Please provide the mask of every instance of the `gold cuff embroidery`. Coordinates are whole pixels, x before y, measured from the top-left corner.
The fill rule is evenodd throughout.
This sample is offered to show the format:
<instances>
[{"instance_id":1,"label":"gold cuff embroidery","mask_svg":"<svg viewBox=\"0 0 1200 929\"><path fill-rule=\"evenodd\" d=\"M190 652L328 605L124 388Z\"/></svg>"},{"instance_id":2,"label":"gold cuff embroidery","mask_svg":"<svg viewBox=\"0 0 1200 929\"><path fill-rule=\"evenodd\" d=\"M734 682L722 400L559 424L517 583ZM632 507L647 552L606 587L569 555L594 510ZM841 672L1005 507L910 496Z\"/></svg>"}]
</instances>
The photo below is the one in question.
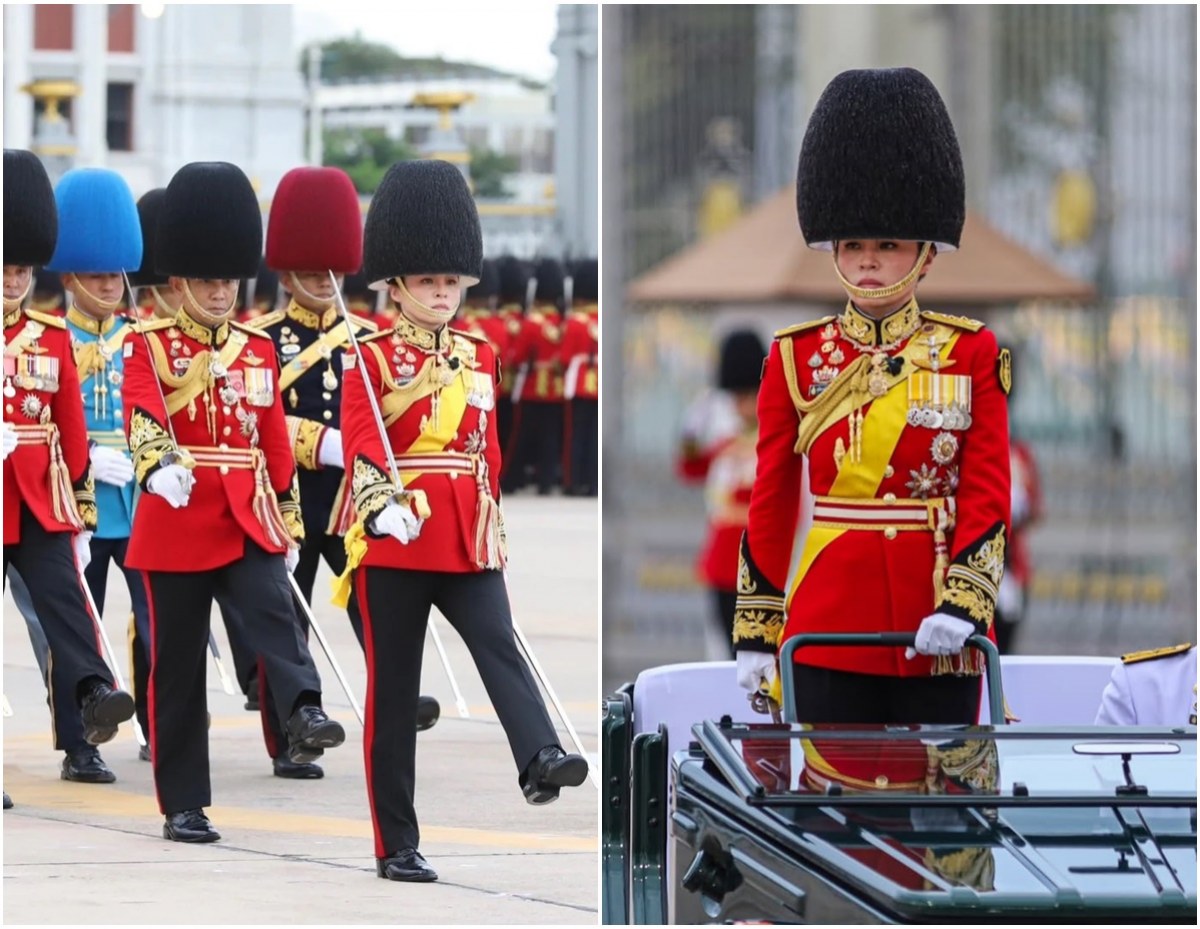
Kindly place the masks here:
<instances>
[{"instance_id":1,"label":"gold cuff embroidery","mask_svg":"<svg viewBox=\"0 0 1200 929\"><path fill-rule=\"evenodd\" d=\"M775 652L785 622L785 601L783 592L770 583L758 570L749 551L747 536L743 534L739 554L738 593L735 610L732 640L735 648L740 644L756 650Z\"/></svg>"},{"instance_id":2,"label":"gold cuff embroidery","mask_svg":"<svg viewBox=\"0 0 1200 929\"><path fill-rule=\"evenodd\" d=\"M305 538L305 531L302 516L298 479L294 474L291 485L288 491L280 496L278 502L284 525L292 539L298 542L303 542Z\"/></svg>"},{"instance_id":3,"label":"gold cuff embroidery","mask_svg":"<svg viewBox=\"0 0 1200 929\"><path fill-rule=\"evenodd\" d=\"M360 455L355 457L352 475L352 487L355 507L364 526L370 525L371 519L384 509L395 496L397 491L389 476L370 461Z\"/></svg>"},{"instance_id":4,"label":"gold cuff embroidery","mask_svg":"<svg viewBox=\"0 0 1200 929\"><path fill-rule=\"evenodd\" d=\"M175 449L170 433L141 408L134 408L130 420L129 444L131 449L137 482L144 487L146 478L157 467L164 455Z\"/></svg>"},{"instance_id":5,"label":"gold cuff embroidery","mask_svg":"<svg viewBox=\"0 0 1200 929\"><path fill-rule=\"evenodd\" d=\"M95 531L98 521L98 513L95 495L95 487L94 478L90 465L82 479L74 484L76 506L86 530Z\"/></svg>"},{"instance_id":6,"label":"gold cuff embroidery","mask_svg":"<svg viewBox=\"0 0 1200 929\"><path fill-rule=\"evenodd\" d=\"M307 470L317 470L319 466L318 457L320 440L325 428L323 424L299 417L288 416L285 417L295 460L298 466Z\"/></svg>"},{"instance_id":7,"label":"gold cuff embroidery","mask_svg":"<svg viewBox=\"0 0 1200 929\"><path fill-rule=\"evenodd\" d=\"M960 553L946 574L944 587L936 605L939 610L979 624L985 629L992 625L999 587L1004 571L1005 543L1005 525L999 521L975 543Z\"/></svg>"}]
</instances>

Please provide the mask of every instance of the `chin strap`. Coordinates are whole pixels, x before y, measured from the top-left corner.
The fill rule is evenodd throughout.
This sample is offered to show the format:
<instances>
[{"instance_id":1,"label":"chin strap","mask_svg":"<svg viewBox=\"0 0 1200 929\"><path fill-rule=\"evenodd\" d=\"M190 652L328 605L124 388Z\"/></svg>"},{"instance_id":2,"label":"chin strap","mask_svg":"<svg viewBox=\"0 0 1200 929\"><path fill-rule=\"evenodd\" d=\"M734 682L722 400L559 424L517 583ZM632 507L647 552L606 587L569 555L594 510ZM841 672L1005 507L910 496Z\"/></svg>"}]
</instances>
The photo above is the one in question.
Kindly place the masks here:
<instances>
[{"instance_id":1,"label":"chin strap","mask_svg":"<svg viewBox=\"0 0 1200 929\"><path fill-rule=\"evenodd\" d=\"M917 280L932 247L932 242L924 242L912 269L903 279L889 286L871 289L858 287L845 278L837 264L837 252L835 247L834 256L834 267L838 280L851 297L857 299L887 299L903 292Z\"/></svg>"},{"instance_id":2,"label":"chin strap","mask_svg":"<svg viewBox=\"0 0 1200 929\"><path fill-rule=\"evenodd\" d=\"M76 287L91 301L101 310L107 312L111 312L115 310L120 306L122 297L112 301L105 301L90 292L83 284L74 272L71 276Z\"/></svg>"},{"instance_id":3,"label":"chin strap","mask_svg":"<svg viewBox=\"0 0 1200 929\"><path fill-rule=\"evenodd\" d=\"M424 304L409 291L400 276L393 279L406 298L405 304L411 304L411 307L401 306L401 311L413 322L421 326L438 328L451 320L457 311L457 307L448 311L439 311Z\"/></svg>"},{"instance_id":4,"label":"chin strap","mask_svg":"<svg viewBox=\"0 0 1200 929\"><path fill-rule=\"evenodd\" d=\"M10 299L6 297L3 300L3 306L6 313L21 307L28 296L34 284L34 279L32 273L23 292L19 297Z\"/></svg>"},{"instance_id":5,"label":"chin strap","mask_svg":"<svg viewBox=\"0 0 1200 929\"><path fill-rule=\"evenodd\" d=\"M189 303L188 312L201 324L214 328L218 327L233 315L237 300L237 294L239 285L235 285L228 309L218 314L214 314L201 307L192 292L186 278L184 278L184 299Z\"/></svg>"},{"instance_id":6,"label":"chin strap","mask_svg":"<svg viewBox=\"0 0 1200 929\"><path fill-rule=\"evenodd\" d=\"M320 305L323 309L327 309L335 304L336 298L332 296L327 298L317 297L307 290L300 282L295 271L289 272L294 288L298 291L308 300Z\"/></svg>"}]
</instances>

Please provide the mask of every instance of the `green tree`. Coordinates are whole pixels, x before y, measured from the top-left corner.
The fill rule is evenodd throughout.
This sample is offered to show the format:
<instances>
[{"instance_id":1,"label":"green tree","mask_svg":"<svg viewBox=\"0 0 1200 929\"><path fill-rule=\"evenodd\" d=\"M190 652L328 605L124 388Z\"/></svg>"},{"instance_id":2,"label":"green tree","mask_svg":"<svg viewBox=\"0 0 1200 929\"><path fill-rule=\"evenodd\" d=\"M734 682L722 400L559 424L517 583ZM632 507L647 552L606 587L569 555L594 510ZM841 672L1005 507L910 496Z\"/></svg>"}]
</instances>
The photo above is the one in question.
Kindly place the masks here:
<instances>
[{"instance_id":1,"label":"green tree","mask_svg":"<svg viewBox=\"0 0 1200 929\"><path fill-rule=\"evenodd\" d=\"M519 166L516 158L488 149L472 148L470 169L475 195L480 198L493 199L509 199L514 195L505 187L505 177L517 171Z\"/></svg>"},{"instance_id":2,"label":"green tree","mask_svg":"<svg viewBox=\"0 0 1200 929\"><path fill-rule=\"evenodd\" d=\"M353 38L340 38L321 44L321 80L327 83L366 77L377 78L403 70L404 58L389 46L363 40L357 32ZM306 47L300 54L299 63L301 72L307 75L308 51Z\"/></svg>"},{"instance_id":3,"label":"green tree","mask_svg":"<svg viewBox=\"0 0 1200 929\"><path fill-rule=\"evenodd\" d=\"M392 140L381 128L360 129L328 129L323 133L324 165L341 168L349 175L359 193L371 194L376 190L389 167L397 161L412 160L418 156L404 140Z\"/></svg>"}]
</instances>

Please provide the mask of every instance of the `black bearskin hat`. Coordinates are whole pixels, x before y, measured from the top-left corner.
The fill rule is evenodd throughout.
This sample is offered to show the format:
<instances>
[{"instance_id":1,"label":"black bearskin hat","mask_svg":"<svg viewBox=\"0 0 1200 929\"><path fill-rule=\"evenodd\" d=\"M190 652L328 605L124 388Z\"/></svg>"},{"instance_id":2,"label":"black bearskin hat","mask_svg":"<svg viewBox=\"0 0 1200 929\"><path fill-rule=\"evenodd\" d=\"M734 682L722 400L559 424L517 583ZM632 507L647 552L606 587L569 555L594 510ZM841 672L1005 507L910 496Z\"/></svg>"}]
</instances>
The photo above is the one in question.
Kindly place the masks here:
<instances>
[{"instance_id":1,"label":"black bearskin hat","mask_svg":"<svg viewBox=\"0 0 1200 929\"><path fill-rule=\"evenodd\" d=\"M572 296L573 302L593 304L598 301L598 261L594 258L580 260L574 263L572 278L573 276Z\"/></svg>"},{"instance_id":2,"label":"black bearskin hat","mask_svg":"<svg viewBox=\"0 0 1200 929\"><path fill-rule=\"evenodd\" d=\"M166 193L166 188L155 188L144 194L136 203L142 232L143 246L143 255L141 267L128 275L131 286L137 287L166 285L168 277L155 271L158 245L157 236L158 223Z\"/></svg>"},{"instance_id":3,"label":"black bearskin hat","mask_svg":"<svg viewBox=\"0 0 1200 929\"><path fill-rule=\"evenodd\" d=\"M479 282L483 257L481 227L475 203L465 179L454 165L441 160L399 161L389 169L371 200L365 225L363 270L373 289L384 290L389 279L414 274L456 274L467 287Z\"/></svg>"},{"instance_id":4,"label":"black bearskin hat","mask_svg":"<svg viewBox=\"0 0 1200 929\"><path fill-rule=\"evenodd\" d=\"M828 249L834 241L854 238L891 239L934 242L941 250L957 249L965 217L965 184L960 148L947 110L936 88L924 74L912 68L843 71L823 91L810 117L802 144L797 173L797 208L802 232L809 247Z\"/></svg>"},{"instance_id":5,"label":"black bearskin hat","mask_svg":"<svg viewBox=\"0 0 1200 929\"><path fill-rule=\"evenodd\" d=\"M265 258L260 261L255 281L253 301L256 306L264 306L268 310L273 310L278 302L280 279L278 273L269 266Z\"/></svg>"},{"instance_id":6,"label":"black bearskin hat","mask_svg":"<svg viewBox=\"0 0 1200 929\"><path fill-rule=\"evenodd\" d=\"M483 259L479 283L470 288L469 292L465 295L466 299L475 302L486 302L499 295L499 274L496 259Z\"/></svg>"},{"instance_id":7,"label":"black bearskin hat","mask_svg":"<svg viewBox=\"0 0 1200 929\"><path fill-rule=\"evenodd\" d=\"M760 383L763 364L767 351L759 335L753 330L743 329L732 332L726 336L721 345L718 387L723 390L732 391L757 391Z\"/></svg>"},{"instance_id":8,"label":"black bearskin hat","mask_svg":"<svg viewBox=\"0 0 1200 929\"><path fill-rule=\"evenodd\" d=\"M546 258L539 261L534 272L536 280L536 288L534 299L537 303L561 306L564 296L564 270L561 260L550 258Z\"/></svg>"},{"instance_id":9,"label":"black bearskin hat","mask_svg":"<svg viewBox=\"0 0 1200 929\"><path fill-rule=\"evenodd\" d=\"M227 162L193 162L182 167L169 182L160 215L158 230L156 270L161 274L186 278L247 279L256 277L263 252L263 226L260 205L249 180L240 168Z\"/></svg>"},{"instance_id":10,"label":"black bearskin hat","mask_svg":"<svg viewBox=\"0 0 1200 929\"><path fill-rule=\"evenodd\" d=\"M511 255L506 255L497 260L497 267L499 282L499 297L502 304L518 304L524 308L526 304L530 271L526 263Z\"/></svg>"},{"instance_id":11,"label":"black bearskin hat","mask_svg":"<svg viewBox=\"0 0 1200 929\"><path fill-rule=\"evenodd\" d=\"M58 227L57 207L51 183L42 162L30 151L4 148L3 169L3 263L7 265L30 266L41 266L50 261L56 248Z\"/></svg>"}]
</instances>

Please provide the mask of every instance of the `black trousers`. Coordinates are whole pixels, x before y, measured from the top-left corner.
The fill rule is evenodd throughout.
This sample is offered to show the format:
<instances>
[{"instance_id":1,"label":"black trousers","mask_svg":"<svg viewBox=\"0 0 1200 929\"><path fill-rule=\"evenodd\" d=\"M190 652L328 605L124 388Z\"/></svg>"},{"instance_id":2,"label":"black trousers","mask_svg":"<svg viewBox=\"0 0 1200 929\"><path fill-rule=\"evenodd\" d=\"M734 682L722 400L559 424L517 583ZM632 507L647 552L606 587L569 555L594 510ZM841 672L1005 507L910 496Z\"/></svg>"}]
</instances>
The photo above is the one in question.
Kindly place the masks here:
<instances>
[{"instance_id":1,"label":"black trousers","mask_svg":"<svg viewBox=\"0 0 1200 929\"><path fill-rule=\"evenodd\" d=\"M320 679L296 620L283 555L268 553L247 538L243 558L221 568L200 572L143 571L150 607L152 652L150 683L150 740L156 788L161 812L168 814L211 805L206 714L205 668L210 614L214 598L220 596L238 604L250 647L260 657L270 674L282 725L298 703L319 703Z\"/></svg>"},{"instance_id":2,"label":"black trousers","mask_svg":"<svg viewBox=\"0 0 1200 929\"><path fill-rule=\"evenodd\" d=\"M796 719L808 723L916 724L973 724L977 721L981 691L981 677L947 675L934 677L910 678L855 673L794 664Z\"/></svg>"},{"instance_id":3,"label":"black trousers","mask_svg":"<svg viewBox=\"0 0 1200 929\"><path fill-rule=\"evenodd\" d=\"M316 576L322 557L336 577L344 572L347 561L343 537L322 532L317 534L309 534L300 551L300 558L293 575L307 602L311 605ZM364 642L362 618L356 594L352 592L348 602L347 611L353 629L361 648ZM307 622L301 613L299 618L307 633Z\"/></svg>"},{"instance_id":4,"label":"black trousers","mask_svg":"<svg viewBox=\"0 0 1200 929\"><path fill-rule=\"evenodd\" d=\"M733 628L736 609L737 594L736 590L728 591L715 588L711 588L713 596L714 610L713 616L717 626L729 650L729 658L736 658L736 652L733 646Z\"/></svg>"},{"instance_id":5,"label":"black trousers","mask_svg":"<svg viewBox=\"0 0 1200 929\"><path fill-rule=\"evenodd\" d=\"M570 444L568 458L567 492L579 495L595 496L598 492L598 400L574 398L570 402Z\"/></svg>"},{"instance_id":6,"label":"black trousers","mask_svg":"<svg viewBox=\"0 0 1200 929\"><path fill-rule=\"evenodd\" d=\"M367 693L365 715L364 755L377 858L420 843L414 801L417 706L425 631L431 607L437 606L465 641L506 734L518 772L522 772L543 747L560 744L538 690L516 642L505 581L501 572L453 573L368 567L354 572L363 615L366 643Z\"/></svg>"},{"instance_id":7,"label":"black trousers","mask_svg":"<svg viewBox=\"0 0 1200 929\"><path fill-rule=\"evenodd\" d=\"M33 605L50 646L49 687L55 749L72 750L78 746L64 744L59 730L73 724L79 727L79 742L84 745L79 711L80 685L90 678L97 677L115 686L111 672L102 657L98 629L82 588L84 581L74 557L72 532L47 532L28 508L22 506L20 516L21 542L4 546L3 563L6 575L10 563L26 583Z\"/></svg>"},{"instance_id":8,"label":"black trousers","mask_svg":"<svg viewBox=\"0 0 1200 929\"><path fill-rule=\"evenodd\" d=\"M539 494L548 494L561 480L561 454L563 434L563 404L553 402L523 402L520 429L518 436L518 456L524 448L523 459L527 467L532 467L532 477Z\"/></svg>"}]
</instances>

